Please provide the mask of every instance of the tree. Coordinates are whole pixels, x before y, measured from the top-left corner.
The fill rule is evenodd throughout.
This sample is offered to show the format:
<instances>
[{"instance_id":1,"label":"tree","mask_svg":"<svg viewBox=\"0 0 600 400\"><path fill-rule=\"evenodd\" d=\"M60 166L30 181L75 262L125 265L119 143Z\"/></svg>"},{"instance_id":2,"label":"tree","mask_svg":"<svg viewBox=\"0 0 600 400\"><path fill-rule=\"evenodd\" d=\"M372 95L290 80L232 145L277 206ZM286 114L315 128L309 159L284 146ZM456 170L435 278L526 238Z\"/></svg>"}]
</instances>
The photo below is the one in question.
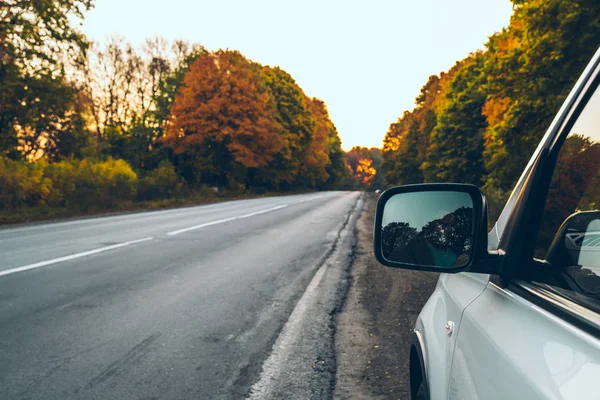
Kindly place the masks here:
<instances>
[{"instance_id":1,"label":"tree","mask_svg":"<svg viewBox=\"0 0 600 400\"><path fill-rule=\"evenodd\" d=\"M192 63L198 58L207 52L205 48L197 44L190 45L190 43L182 40L177 40L172 43L171 50L172 56L171 63L175 67L163 75L158 84L158 88L155 100L153 115L153 119L162 125L168 121L171 111L171 107L177 94L179 89L183 83L184 77Z\"/></svg>"},{"instance_id":2,"label":"tree","mask_svg":"<svg viewBox=\"0 0 600 400\"><path fill-rule=\"evenodd\" d=\"M108 38L103 48L94 45L87 53L82 72L94 121L96 137L101 140L106 130L118 131L121 135L126 133L130 125L137 119L145 119L145 110L149 108L150 96L147 72L151 69L130 44L125 42L123 38L113 36ZM164 63L162 68L168 68Z\"/></svg>"},{"instance_id":3,"label":"tree","mask_svg":"<svg viewBox=\"0 0 600 400\"><path fill-rule=\"evenodd\" d=\"M422 183L424 180L422 168L427 159L429 145L432 132L437 122L437 114L441 108L440 104L457 66L454 66L449 73L441 72L440 76L434 75L430 76L427 82L421 89L420 93L415 100L415 109L411 111L405 111L402 117L392 124L385 136L382 155L383 159L383 178L388 185L396 185Z\"/></svg>"},{"instance_id":4,"label":"tree","mask_svg":"<svg viewBox=\"0 0 600 400\"><path fill-rule=\"evenodd\" d=\"M504 205L509 193L563 101L600 43L600 2L589 0L577 0L568 2L557 0L514 0L514 12L508 27L490 37L485 50L460 61L446 73L441 73L438 80L432 76L417 97L415 110L408 111L395 123L391 125L384 140L383 167L388 185L421 182L417 167L422 171L424 181L452 181L482 184L490 205L490 217L493 221ZM427 147L426 157L421 153L425 143Z\"/></svg>"},{"instance_id":5,"label":"tree","mask_svg":"<svg viewBox=\"0 0 600 400\"><path fill-rule=\"evenodd\" d=\"M356 178L358 187L365 189L376 187L378 188L381 184L381 177L378 178L380 166L382 162L381 150L377 148L369 148L356 146L346 153L346 162L352 174Z\"/></svg>"},{"instance_id":6,"label":"tree","mask_svg":"<svg viewBox=\"0 0 600 400\"><path fill-rule=\"evenodd\" d=\"M325 104L320 100L314 98L309 101L309 109L311 117L314 122L313 131L310 137L310 141L304 148L301 155L301 162L299 170L299 185L312 188L321 188L325 183L329 177L327 167L330 162L328 151L329 142L331 135L337 135L335 128L329 117Z\"/></svg>"},{"instance_id":7,"label":"tree","mask_svg":"<svg viewBox=\"0 0 600 400\"><path fill-rule=\"evenodd\" d=\"M279 68L264 66L261 71L270 92L274 99L276 106L274 117L280 128L278 134L282 144L281 150L275 154L273 159L267 168L262 168L256 178L258 185L266 185L273 189L288 188L300 177L302 160L307 148L311 145L316 130L314 113L317 111L302 90L288 73ZM311 167L305 165L303 173ZM314 158L313 163L318 161Z\"/></svg>"},{"instance_id":8,"label":"tree","mask_svg":"<svg viewBox=\"0 0 600 400\"><path fill-rule=\"evenodd\" d=\"M421 143L428 141L428 137L419 130L419 124L414 113L405 111L403 116L396 122L391 124L389 129L384 139L383 154L385 169L385 181L389 184L395 185L423 183L423 175L421 169L422 160L420 159L419 148Z\"/></svg>"},{"instance_id":9,"label":"tree","mask_svg":"<svg viewBox=\"0 0 600 400\"><path fill-rule=\"evenodd\" d=\"M514 1L516 7L509 26L500 33L491 37L487 45L485 72L489 79L485 86L487 97L485 112L489 126L485 133L486 145L485 154L485 164L488 172L487 187L510 191L563 101L600 43L600 3L592 0L577 0L566 2L558 0Z\"/></svg>"},{"instance_id":10,"label":"tree","mask_svg":"<svg viewBox=\"0 0 600 400\"><path fill-rule=\"evenodd\" d=\"M44 157L51 161L55 161L72 156L82 156L81 150L89 144L89 135L87 115L87 111L84 100L84 93L71 83L64 81L49 81L45 79L30 79L28 83L27 93L22 100L25 106L17 116L13 131L17 136L18 151L31 161ZM35 94L35 98L30 97Z\"/></svg>"},{"instance_id":11,"label":"tree","mask_svg":"<svg viewBox=\"0 0 600 400\"><path fill-rule=\"evenodd\" d=\"M418 234L417 229L413 227L408 223L404 222L392 222L382 228L381 237L382 252L385 257L389 257L397 250L407 246Z\"/></svg>"},{"instance_id":12,"label":"tree","mask_svg":"<svg viewBox=\"0 0 600 400\"><path fill-rule=\"evenodd\" d=\"M20 67L26 67L32 60L45 61L37 68L44 68L61 67L61 61L56 55L66 52L77 52L87 44L83 35L71 26L69 19L71 17L82 19L83 13L92 7L93 0L5 0L1 11L2 19L0 23L0 39L3 45L0 49L0 55L3 61L9 60L15 63Z\"/></svg>"},{"instance_id":13,"label":"tree","mask_svg":"<svg viewBox=\"0 0 600 400\"><path fill-rule=\"evenodd\" d=\"M327 150L329 161L326 167L326 171L329 177L322 187L324 189L335 189L346 188L346 186L351 186L347 183L351 179L349 171L345 162L345 156L337 130L333 123L331 123L327 140Z\"/></svg>"},{"instance_id":14,"label":"tree","mask_svg":"<svg viewBox=\"0 0 600 400\"><path fill-rule=\"evenodd\" d=\"M73 103L78 89L67 81L65 70L66 65L77 62L79 52L88 48L84 36L70 26L70 17L82 18L84 12L92 6L92 0L4 0L0 13L0 103L0 153L15 159L25 156L31 159L39 156L44 143L48 141L56 141L56 135L67 136L68 130L60 128L73 123Z\"/></svg>"},{"instance_id":15,"label":"tree","mask_svg":"<svg viewBox=\"0 0 600 400\"><path fill-rule=\"evenodd\" d=\"M166 143L171 146L176 154L182 156L181 160L184 177L189 181L193 181L233 187L251 179L257 168L266 167L283 145L277 133L281 128L274 120L275 104L260 73L260 67L244 58L239 52L221 50L215 53L205 54L200 57L191 65L172 107L172 116L167 129Z\"/></svg>"},{"instance_id":16,"label":"tree","mask_svg":"<svg viewBox=\"0 0 600 400\"><path fill-rule=\"evenodd\" d=\"M484 176L483 155L484 146L483 133L487 126L485 118L482 114L482 110L485 100L485 94L480 90L486 76L482 74L482 69L484 58L483 54L478 53L471 56L461 63L459 68L454 74L437 115L437 122L431 134L426 162L422 166L425 182L462 182L480 185Z\"/></svg>"},{"instance_id":17,"label":"tree","mask_svg":"<svg viewBox=\"0 0 600 400\"><path fill-rule=\"evenodd\" d=\"M81 70L81 79L85 84L89 108L93 117L95 136L98 143L98 155L102 157L113 157L126 159L138 170L153 170L164 160L172 160L172 154L159 140L163 135L164 127L170 115L170 107L191 61L205 50L200 47L183 41L176 41L170 46L164 38L156 37L147 39L138 51L120 37L110 37L102 48L95 45L88 51L86 61Z\"/></svg>"}]
</instances>

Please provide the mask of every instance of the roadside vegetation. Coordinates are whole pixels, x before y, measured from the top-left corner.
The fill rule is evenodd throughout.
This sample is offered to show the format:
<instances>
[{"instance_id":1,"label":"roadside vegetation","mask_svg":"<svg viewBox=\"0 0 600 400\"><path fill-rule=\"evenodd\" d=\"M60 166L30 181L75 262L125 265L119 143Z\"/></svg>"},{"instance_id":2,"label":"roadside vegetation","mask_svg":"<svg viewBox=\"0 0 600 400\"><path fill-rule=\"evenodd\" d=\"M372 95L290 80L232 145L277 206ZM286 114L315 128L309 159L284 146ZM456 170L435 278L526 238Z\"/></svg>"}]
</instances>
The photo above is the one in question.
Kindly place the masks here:
<instances>
[{"instance_id":1,"label":"roadside vegetation","mask_svg":"<svg viewBox=\"0 0 600 400\"><path fill-rule=\"evenodd\" d=\"M473 53L445 72L430 77L415 100L415 109L406 112L395 122L391 124L384 140L382 170L386 184L391 185L430 182L460 182L471 183L482 187L490 202L490 220L495 220L520 174L565 98L600 44L600 3L592 0L513 0L514 11L509 26L490 37L484 50Z\"/></svg>"},{"instance_id":2,"label":"roadside vegetation","mask_svg":"<svg viewBox=\"0 0 600 400\"><path fill-rule=\"evenodd\" d=\"M96 161L72 158L52 163L42 159L32 163L0 158L0 223L9 223L101 213L109 211L124 211L157 209L212 202L240 198L257 197L263 195L276 195L277 192L256 193L235 191L227 189L219 191L212 187L205 185L190 187L177 174L172 164L164 162L140 178L126 161L109 157L103 161ZM305 188L301 192L309 191Z\"/></svg>"},{"instance_id":3,"label":"roadside vegetation","mask_svg":"<svg viewBox=\"0 0 600 400\"><path fill-rule=\"evenodd\" d=\"M91 42L74 27L93 5L93 0L7 0L0 11L0 222L108 210L143 208L268 193L367 188L376 172L365 159L362 167L348 167L336 128L330 119L324 102L306 95L290 74L279 68L261 65L232 50L208 51L200 45L181 40L170 43L159 37L148 38L141 48L134 48L121 37L109 37L102 46Z\"/></svg>"}]
</instances>

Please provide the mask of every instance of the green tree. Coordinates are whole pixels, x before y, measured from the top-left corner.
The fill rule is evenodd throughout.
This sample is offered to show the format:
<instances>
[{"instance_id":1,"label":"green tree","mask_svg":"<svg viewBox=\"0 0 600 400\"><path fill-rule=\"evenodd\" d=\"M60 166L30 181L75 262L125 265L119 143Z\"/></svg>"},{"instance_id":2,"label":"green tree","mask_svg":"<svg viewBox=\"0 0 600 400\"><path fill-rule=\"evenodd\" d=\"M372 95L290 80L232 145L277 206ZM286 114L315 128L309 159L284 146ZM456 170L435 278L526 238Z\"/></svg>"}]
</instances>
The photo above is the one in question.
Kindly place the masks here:
<instances>
[{"instance_id":1,"label":"green tree","mask_svg":"<svg viewBox=\"0 0 600 400\"><path fill-rule=\"evenodd\" d=\"M422 183L424 180L422 167L427 158L431 134L437 122L437 112L440 107L442 87L446 87L456 67L449 73L442 73L438 76L434 75L430 76L427 83L422 87L420 93L415 100L415 109L411 111L405 111L402 117L395 123L391 124L389 129L384 139L383 154L382 176L387 184L392 185Z\"/></svg>"},{"instance_id":2,"label":"green tree","mask_svg":"<svg viewBox=\"0 0 600 400\"><path fill-rule=\"evenodd\" d=\"M325 189L335 189L346 188L348 180L351 179L350 173L345 162L345 156L341 146L341 140L335 127L332 122L332 126L329 132L327 143L327 149L329 160L329 162L326 167L328 178L322 188Z\"/></svg>"},{"instance_id":3,"label":"green tree","mask_svg":"<svg viewBox=\"0 0 600 400\"><path fill-rule=\"evenodd\" d=\"M567 2L558 0L532 0L528 1L514 1L515 9L509 26L500 33L491 37L487 46L485 73L489 78L486 84L487 102L485 112L489 126L486 132L485 164L488 172L487 187L507 191L511 189L571 88L600 43L600 3L592 0L576 0Z\"/></svg>"},{"instance_id":4,"label":"green tree","mask_svg":"<svg viewBox=\"0 0 600 400\"><path fill-rule=\"evenodd\" d=\"M383 154L385 169L384 177L386 182L391 185L413 184L423 182L423 175L420 168L422 163L419 152L419 145L424 142L428 142L428 137L419 130L419 123L413 112L405 111L404 115L396 122L391 124L389 129L384 139Z\"/></svg>"},{"instance_id":5,"label":"green tree","mask_svg":"<svg viewBox=\"0 0 600 400\"><path fill-rule=\"evenodd\" d=\"M482 184L490 202L490 212L492 220L498 214L510 191L565 98L600 43L600 2L589 0L514 0L514 11L509 26L490 38L484 51L463 59L437 80L430 78L417 99L415 109L404 114L396 123L392 124L384 140L383 166L388 184L418 183L421 179L415 168L420 165L424 181L455 181ZM423 158L424 144L427 150Z\"/></svg>"},{"instance_id":6,"label":"green tree","mask_svg":"<svg viewBox=\"0 0 600 400\"><path fill-rule=\"evenodd\" d=\"M77 117L72 118L74 106L73 102L78 90L66 81L65 64L76 62L81 51L88 48L84 36L71 26L70 17L82 18L84 12L92 6L92 0L4 0L0 13L0 105L0 153L15 159L24 155L30 158L40 157L39 151L43 142L52 141L58 142L55 136L61 134L63 143L69 131L64 128L74 124Z\"/></svg>"},{"instance_id":7,"label":"green tree","mask_svg":"<svg viewBox=\"0 0 600 400\"><path fill-rule=\"evenodd\" d=\"M280 127L279 134L282 145L281 149L274 157L268 167L262 168L255 178L258 184L266 185L273 189L288 188L299 178L300 169L304 151L310 146L315 128L315 122L308 105L310 101L292 77L282 69L265 66L261 70L268 88L275 101L276 111L274 118Z\"/></svg>"},{"instance_id":8,"label":"green tree","mask_svg":"<svg viewBox=\"0 0 600 400\"><path fill-rule=\"evenodd\" d=\"M314 124L309 143L302 148L299 171L299 176L297 182L301 187L318 188L322 187L329 177L326 166L330 163L328 149L329 138L335 130L335 128L329 117L325 103L320 100L314 98L309 100L309 108Z\"/></svg>"},{"instance_id":9,"label":"green tree","mask_svg":"<svg viewBox=\"0 0 600 400\"><path fill-rule=\"evenodd\" d=\"M425 182L462 182L480 185L485 172L483 164L483 153L484 147L483 132L487 126L485 118L482 114L482 108L485 102L485 95L480 88L485 81L485 76L482 72L484 57L482 53L477 53L462 62L459 70L456 71L442 102L440 111L437 116L437 123L431 134L426 162L422 166Z\"/></svg>"}]
</instances>

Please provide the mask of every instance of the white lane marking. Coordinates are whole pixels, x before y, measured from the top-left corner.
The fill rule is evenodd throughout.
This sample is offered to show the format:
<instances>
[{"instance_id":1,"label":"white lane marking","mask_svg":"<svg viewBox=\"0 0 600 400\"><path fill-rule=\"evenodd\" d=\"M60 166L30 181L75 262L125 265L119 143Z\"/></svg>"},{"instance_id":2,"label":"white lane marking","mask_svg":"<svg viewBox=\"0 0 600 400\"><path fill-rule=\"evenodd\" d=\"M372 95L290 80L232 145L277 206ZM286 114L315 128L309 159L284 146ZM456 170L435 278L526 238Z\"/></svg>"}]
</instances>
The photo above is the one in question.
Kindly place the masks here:
<instances>
[{"instance_id":1,"label":"white lane marking","mask_svg":"<svg viewBox=\"0 0 600 400\"><path fill-rule=\"evenodd\" d=\"M299 201L299 203L302 203L318 199L325 197L326 196L315 196L317 197L313 197Z\"/></svg>"},{"instance_id":2,"label":"white lane marking","mask_svg":"<svg viewBox=\"0 0 600 400\"><path fill-rule=\"evenodd\" d=\"M237 207L242 203L249 202L253 202L260 199L247 199L243 200L225 201L214 204L199 205L163 210L151 210L119 215L109 215L93 216L88 218L72 221L44 222L30 226L18 227L4 226L0 224L0 235L5 234L13 235L18 232L24 232L33 230L38 231L45 229L52 229L87 224L103 224L107 222L125 222L129 219L129 223L136 223L137 220L155 217L159 218L166 215L181 213L198 212L210 211L214 208L222 207L227 209Z\"/></svg>"},{"instance_id":3,"label":"white lane marking","mask_svg":"<svg viewBox=\"0 0 600 400\"><path fill-rule=\"evenodd\" d=\"M147 237L145 238L139 239L120 243L79 253L74 254L50 260L39 262L32 264L2 271L0 271L0 276L3 276L24 271L38 268L83 257L126 246L151 240L154 238L152 237Z\"/></svg>"},{"instance_id":4,"label":"white lane marking","mask_svg":"<svg viewBox=\"0 0 600 400\"><path fill-rule=\"evenodd\" d=\"M167 235L172 236L182 233L203 228L206 227L223 223L235 220L247 218L257 215L266 213L287 207L287 204L283 204L278 206L263 210L243 215L234 217L227 218L189 227L167 233Z\"/></svg>"}]
</instances>

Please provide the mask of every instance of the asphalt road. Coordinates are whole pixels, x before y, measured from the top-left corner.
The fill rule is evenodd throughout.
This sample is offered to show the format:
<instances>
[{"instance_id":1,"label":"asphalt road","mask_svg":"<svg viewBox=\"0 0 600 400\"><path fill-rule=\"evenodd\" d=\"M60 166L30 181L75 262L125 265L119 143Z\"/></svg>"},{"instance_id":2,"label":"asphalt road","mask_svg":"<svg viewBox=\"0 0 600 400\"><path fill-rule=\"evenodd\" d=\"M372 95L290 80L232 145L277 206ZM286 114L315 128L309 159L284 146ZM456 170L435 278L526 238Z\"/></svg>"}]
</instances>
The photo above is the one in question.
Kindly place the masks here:
<instances>
[{"instance_id":1,"label":"asphalt road","mask_svg":"<svg viewBox=\"0 0 600 400\"><path fill-rule=\"evenodd\" d=\"M281 347L289 353L290 341L283 333L300 332L301 317L290 325L291 315L318 315L307 311L308 307L322 307L322 300L306 303L316 288L325 285L314 281L325 263L337 264L341 261L327 261L335 251L349 257L350 244L339 242L341 230L346 229L360 197L358 193L327 192L312 194L237 201L165 211L148 212L0 229L0 399L197 399L242 398L252 393L280 393L269 387L269 369L263 365L268 358L272 368L281 358ZM319 331L301 337L319 337ZM331 275L332 283L340 279Z\"/></svg>"}]
</instances>

